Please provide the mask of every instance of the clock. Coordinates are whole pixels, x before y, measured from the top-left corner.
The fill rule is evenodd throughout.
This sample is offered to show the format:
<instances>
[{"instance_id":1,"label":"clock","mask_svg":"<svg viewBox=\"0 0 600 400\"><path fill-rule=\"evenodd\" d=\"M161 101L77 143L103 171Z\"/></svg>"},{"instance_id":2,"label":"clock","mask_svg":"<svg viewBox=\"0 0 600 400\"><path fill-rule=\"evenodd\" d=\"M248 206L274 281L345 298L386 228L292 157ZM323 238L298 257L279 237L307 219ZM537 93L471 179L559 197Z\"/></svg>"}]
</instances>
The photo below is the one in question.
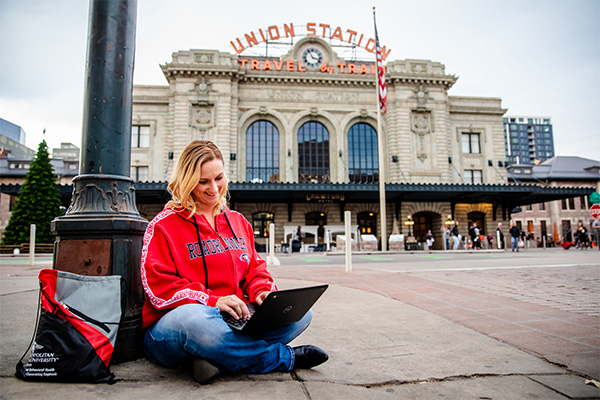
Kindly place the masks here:
<instances>
[{"instance_id":1,"label":"clock","mask_svg":"<svg viewBox=\"0 0 600 400\"><path fill-rule=\"evenodd\" d=\"M307 48L302 54L302 60L306 66L312 68L316 68L320 66L323 61L323 55L319 49L315 48Z\"/></svg>"}]
</instances>

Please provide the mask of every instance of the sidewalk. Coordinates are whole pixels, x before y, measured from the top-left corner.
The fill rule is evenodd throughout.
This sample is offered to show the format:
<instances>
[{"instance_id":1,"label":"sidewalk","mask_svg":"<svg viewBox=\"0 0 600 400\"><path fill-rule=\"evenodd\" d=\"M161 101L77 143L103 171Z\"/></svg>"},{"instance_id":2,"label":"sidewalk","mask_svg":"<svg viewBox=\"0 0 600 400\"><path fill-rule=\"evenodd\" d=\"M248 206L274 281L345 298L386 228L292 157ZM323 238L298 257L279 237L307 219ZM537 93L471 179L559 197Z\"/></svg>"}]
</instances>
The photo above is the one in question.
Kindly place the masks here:
<instances>
[{"instance_id":1,"label":"sidewalk","mask_svg":"<svg viewBox=\"0 0 600 400\"><path fill-rule=\"evenodd\" d=\"M51 259L37 259L35 267L15 263L16 259L0 258L0 399L29 398L61 399L134 398L177 399L185 397L216 399L353 399L535 399L600 398L600 390L584 383L583 373L575 373L515 347L503 338L494 338L489 332L479 333L477 326L469 327L460 321L436 315L436 303L443 302L450 308L448 288L417 279L409 282L392 277L400 275L359 271L348 274L338 268L323 267L318 269L283 266L271 268L280 288L295 287L313 283L330 282L330 288L316 305L313 323L293 344L314 344L328 351L331 360L315 369L263 375L236 375L217 378L212 384L201 386L192 381L189 371L165 369L151 364L145 359L113 366L112 370L120 381L113 385L88 385L80 384L54 385L22 382L13 377L15 364L29 343L34 326L38 294L37 273L40 268L50 267ZM456 293L455 301L458 305L460 298L472 293ZM432 302L427 310L425 302L427 296ZM477 302L483 306L486 300L479 298ZM480 307L488 312L494 308Z\"/></svg>"}]
</instances>

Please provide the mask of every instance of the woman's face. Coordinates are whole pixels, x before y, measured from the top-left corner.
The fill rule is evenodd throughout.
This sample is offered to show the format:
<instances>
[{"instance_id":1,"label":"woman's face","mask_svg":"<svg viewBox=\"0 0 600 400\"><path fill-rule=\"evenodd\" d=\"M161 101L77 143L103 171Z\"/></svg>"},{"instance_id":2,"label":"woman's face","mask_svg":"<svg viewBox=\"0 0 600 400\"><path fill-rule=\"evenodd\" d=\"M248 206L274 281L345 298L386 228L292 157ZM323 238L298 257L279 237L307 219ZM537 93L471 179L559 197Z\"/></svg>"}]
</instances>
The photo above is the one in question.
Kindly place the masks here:
<instances>
[{"instance_id":1,"label":"woman's face","mask_svg":"<svg viewBox=\"0 0 600 400\"><path fill-rule=\"evenodd\" d=\"M226 178L224 172L224 166L222 161L218 159L214 159L206 162L201 166L201 175L198 183L192 192L197 205L201 211L205 211L214 208L218 203L226 184Z\"/></svg>"}]
</instances>

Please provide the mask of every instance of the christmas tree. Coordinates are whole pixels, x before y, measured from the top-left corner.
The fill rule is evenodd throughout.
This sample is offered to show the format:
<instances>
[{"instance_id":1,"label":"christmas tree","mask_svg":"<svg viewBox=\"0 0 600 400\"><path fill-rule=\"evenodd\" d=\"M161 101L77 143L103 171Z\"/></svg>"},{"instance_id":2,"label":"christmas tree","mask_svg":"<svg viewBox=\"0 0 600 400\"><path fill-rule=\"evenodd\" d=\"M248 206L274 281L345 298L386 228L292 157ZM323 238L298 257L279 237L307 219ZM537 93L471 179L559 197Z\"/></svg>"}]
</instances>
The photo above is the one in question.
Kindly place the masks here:
<instances>
[{"instance_id":1,"label":"christmas tree","mask_svg":"<svg viewBox=\"0 0 600 400\"><path fill-rule=\"evenodd\" d=\"M56 181L57 177L51 164L46 143L44 139L40 144L35 158L31 164L21 189L10 219L3 235L2 244L9 245L19 245L30 241L30 224L36 224L36 243L51 243L55 242L55 236L50 229L51 221L62 214L60 207L62 203Z\"/></svg>"}]
</instances>

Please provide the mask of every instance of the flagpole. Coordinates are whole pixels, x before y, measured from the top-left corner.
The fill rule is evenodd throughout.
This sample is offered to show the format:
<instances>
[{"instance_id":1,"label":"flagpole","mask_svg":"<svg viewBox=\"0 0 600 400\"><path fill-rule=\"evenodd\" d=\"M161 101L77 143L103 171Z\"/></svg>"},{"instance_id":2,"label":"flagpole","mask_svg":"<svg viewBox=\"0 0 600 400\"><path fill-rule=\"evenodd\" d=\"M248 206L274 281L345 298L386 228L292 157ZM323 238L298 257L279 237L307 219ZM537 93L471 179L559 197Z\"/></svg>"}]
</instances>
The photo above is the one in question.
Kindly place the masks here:
<instances>
[{"instance_id":1,"label":"flagpole","mask_svg":"<svg viewBox=\"0 0 600 400\"><path fill-rule=\"evenodd\" d=\"M379 189L380 211L381 239L381 249L383 252L387 251L386 201L385 184L385 167L386 153L384 143L383 132L381 126L381 109L380 94L379 71L378 67L376 75L375 73L376 83L375 87L376 91L377 127L378 149L379 175ZM375 7L373 7L373 13L376 41L376 46L379 46L375 15ZM377 54L378 50L376 47L376 66L379 67L377 60Z\"/></svg>"}]
</instances>

